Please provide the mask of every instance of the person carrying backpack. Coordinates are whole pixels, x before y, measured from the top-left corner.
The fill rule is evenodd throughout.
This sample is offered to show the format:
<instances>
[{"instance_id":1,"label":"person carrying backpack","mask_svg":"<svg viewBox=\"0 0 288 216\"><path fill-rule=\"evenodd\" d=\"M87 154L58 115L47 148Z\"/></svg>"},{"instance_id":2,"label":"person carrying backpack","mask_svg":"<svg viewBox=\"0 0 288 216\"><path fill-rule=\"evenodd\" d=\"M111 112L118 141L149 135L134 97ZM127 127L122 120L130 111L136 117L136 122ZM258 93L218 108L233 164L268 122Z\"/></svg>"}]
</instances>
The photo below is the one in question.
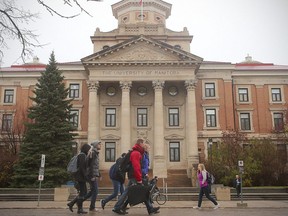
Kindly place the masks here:
<instances>
[{"instance_id":1,"label":"person carrying backpack","mask_svg":"<svg viewBox=\"0 0 288 216\"><path fill-rule=\"evenodd\" d=\"M106 204L113 199L118 196L119 192L120 192L121 196L124 191L125 174L123 177L123 174L119 174L119 169L118 171L121 162L125 156L126 154L127 153L123 153L120 158L118 158L114 164L111 167L109 171L109 178L111 179L113 186L113 190L112 194L103 199L100 200L101 206L104 211L104 209Z\"/></svg>"},{"instance_id":2,"label":"person carrying backpack","mask_svg":"<svg viewBox=\"0 0 288 216\"><path fill-rule=\"evenodd\" d=\"M86 158L91 148L92 147L88 144L84 144L81 148L81 153L85 153L83 154L79 154L77 160L77 167L78 169L74 175L74 177L78 184L79 188L79 194L70 202L66 205L68 206L70 211L73 212L73 206L76 202L77 203L78 209L77 213L80 214L86 214L87 212L83 210L83 204L84 198L87 193L86 180L87 182L87 167Z\"/></svg>"},{"instance_id":3,"label":"person carrying backpack","mask_svg":"<svg viewBox=\"0 0 288 216\"><path fill-rule=\"evenodd\" d=\"M214 209L220 208L219 207L219 205L215 199L214 199L210 196L209 187L207 180L207 172L205 168L204 164L200 163L199 165L198 163L198 169L197 174L200 188L198 200L198 206L192 208L199 209L201 209L202 199L202 198L205 193L206 198L210 200L210 201L214 203Z\"/></svg>"},{"instance_id":4,"label":"person carrying backpack","mask_svg":"<svg viewBox=\"0 0 288 216\"><path fill-rule=\"evenodd\" d=\"M128 180L129 178L128 186L123 193L119 198L114 207L112 210L115 213L123 215L127 213L126 210L128 204L127 200L129 187L133 185L143 185L142 178L141 163L142 157L144 153L144 140L142 139L138 139L136 143L133 147L133 151L131 153L130 157L131 165L132 165L129 171L128 172ZM153 207L153 206L149 197L150 196L147 196L147 200L144 201L145 204L149 215L155 213L159 213L159 211L160 207Z\"/></svg>"},{"instance_id":5,"label":"person carrying backpack","mask_svg":"<svg viewBox=\"0 0 288 216\"><path fill-rule=\"evenodd\" d=\"M87 159L87 163L88 181L90 186L90 190L86 195L84 199L84 201L90 198L90 204L89 211L92 212L97 212L98 210L95 205L96 204L96 200L98 193L98 180L101 180L101 175L99 171L99 152L101 149L101 141L97 140L91 143L92 150L90 154L88 154Z\"/></svg>"}]
</instances>

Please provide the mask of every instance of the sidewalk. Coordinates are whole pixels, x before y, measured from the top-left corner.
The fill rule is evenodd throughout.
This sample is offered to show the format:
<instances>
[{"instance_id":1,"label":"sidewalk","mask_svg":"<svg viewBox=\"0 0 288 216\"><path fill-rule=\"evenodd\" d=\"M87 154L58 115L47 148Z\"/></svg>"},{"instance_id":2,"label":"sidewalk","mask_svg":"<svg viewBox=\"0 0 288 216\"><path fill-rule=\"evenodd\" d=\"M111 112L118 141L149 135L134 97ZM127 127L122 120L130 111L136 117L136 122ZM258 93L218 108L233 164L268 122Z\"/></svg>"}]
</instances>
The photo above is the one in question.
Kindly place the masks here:
<instances>
[{"instance_id":1,"label":"sidewalk","mask_svg":"<svg viewBox=\"0 0 288 216\"><path fill-rule=\"evenodd\" d=\"M32 209L36 208L45 209L67 209L67 202L43 201L39 201L39 207L37 201L0 201L0 209ZM264 200L262 201L243 201L243 203L247 203L247 208L288 208L288 200L277 200L273 201L269 200L269 201ZM191 208L197 205L197 201L167 201L166 204L162 205L161 208ZM242 208L237 206L237 203L241 203L241 201L219 201L220 208ZM202 208L210 208L214 205L209 201L203 201ZM111 200L104 208L112 208L115 202ZM84 203L84 207L88 209L89 201L88 201ZM100 208L100 203L101 202L97 201L96 206L98 208ZM138 205L132 208L140 207L144 207L144 205Z\"/></svg>"}]
</instances>

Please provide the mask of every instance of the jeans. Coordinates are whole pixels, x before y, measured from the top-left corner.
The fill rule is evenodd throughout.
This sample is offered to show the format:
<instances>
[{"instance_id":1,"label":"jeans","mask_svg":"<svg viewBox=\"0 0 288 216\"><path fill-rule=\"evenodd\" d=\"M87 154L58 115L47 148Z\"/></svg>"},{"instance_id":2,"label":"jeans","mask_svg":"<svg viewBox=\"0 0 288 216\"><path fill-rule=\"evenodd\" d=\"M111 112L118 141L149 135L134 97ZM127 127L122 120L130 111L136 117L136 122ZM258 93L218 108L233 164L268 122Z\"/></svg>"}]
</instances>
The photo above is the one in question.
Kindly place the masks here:
<instances>
[{"instance_id":1,"label":"jeans","mask_svg":"<svg viewBox=\"0 0 288 216\"><path fill-rule=\"evenodd\" d=\"M85 195L86 197L87 191L86 182L78 182L79 190L79 195L78 195L80 199L84 199Z\"/></svg>"},{"instance_id":2,"label":"jeans","mask_svg":"<svg viewBox=\"0 0 288 216\"><path fill-rule=\"evenodd\" d=\"M204 186L206 187L201 187L200 190L198 200L198 207L201 207L202 202L202 198L205 193L206 198L210 200L210 201L214 203L214 205L215 205L219 204L214 200L216 199L213 199L210 195L209 190L209 186Z\"/></svg>"},{"instance_id":3,"label":"jeans","mask_svg":"<svg viewBox=\"0 0 288 216\"><path fill-rule=\"evenodd\" d=\"M130 179L128 183L128 185L122 194L119 198L115 205L114 204L114 209L124 209L126 208L128 204L128 199L127 201L128 195L128 190L129 186L130 186L136 183L136 180L134 179ZM149 212L153 207L152 203L151 202L149 197L148 200L144 202L148 211Z\"/></svg>"},{"instance_id":4,"label":"jeans","mask_svg":"<svg viewBox=\"0 0 288 216\"><path fill-rule=\"evenodd\" d=\"M84 199L84 201L91 197L90 203L90 207L89 209L91 210L95 208L96 199L98 194L98 184L97 180L93 180L95 181L89 181L90 186L90 190L87 194Z\"/></svg>"},{"instance_id":5,"label":"jeans","mask_svg":"<svg viewBox=\"0 0 288 216\"><path fill-rule=\"evenodd\" d=\"M103 200L105 204L112 200L113 199L118 196L119 192L121 193L119 194L123 194L124 190L124 185L118 181L116 180L110 179L112 180L113 188L113 193L109 196L104 199Z\"/></svg>"}]
</instances>

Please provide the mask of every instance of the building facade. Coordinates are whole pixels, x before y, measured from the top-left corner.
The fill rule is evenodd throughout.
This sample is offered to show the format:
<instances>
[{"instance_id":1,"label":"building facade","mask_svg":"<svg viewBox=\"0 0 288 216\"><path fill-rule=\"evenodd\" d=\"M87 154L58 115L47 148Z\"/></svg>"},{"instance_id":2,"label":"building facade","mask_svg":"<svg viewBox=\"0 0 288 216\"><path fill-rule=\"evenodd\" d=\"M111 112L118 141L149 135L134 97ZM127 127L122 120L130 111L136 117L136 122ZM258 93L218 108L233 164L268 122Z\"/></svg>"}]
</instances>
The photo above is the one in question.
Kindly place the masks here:
<instances>
[{"instance_id":1,"label":"building facade","mask_svg":"<svg viewBox=\"0 0 288 216\"><path fill-rule=\"evenodd\" d=\"M188 179L192 176L198 163L206 159L209 145L221 140L222 132L231 129L236 129L247 133L249 137L267 137L284 119L287 108L288 94L288 66L281 66L253 61L251 57L247 56L244 62L237 64L226 62L208 62L190 52L190 45L193 38L185 27L179 33L166 28L166 19L170 16L172 5L161 0L148 0L144 2L143 11L140 11L139 0L122 0L112 6L113 15L118 21L118 27L110 32L102 32L98 27L91 39L94 49L93 53L77 62L59 63L58 68L62 71L66 85L70 89L68 98L73 98L73 112L77 114L71 121L78 127L78 135L76 139L78 149L85 143L98 139L102 140L104 147L101 151L101 169L105 172L122 152L127 152L139 137L151 144L150 158L152 174L164 179L174 179L173 173L184 174ZM32 91L41 73L46 67L35 58L32 63L5 68L1 68L0 88L1 93L0 104L2 131L8 130L23 122L23 117L29 106L33 105L29 97L33 96ZM287 144L280 143L278 147L287 152Z\"/></svg>"}]
</instances>

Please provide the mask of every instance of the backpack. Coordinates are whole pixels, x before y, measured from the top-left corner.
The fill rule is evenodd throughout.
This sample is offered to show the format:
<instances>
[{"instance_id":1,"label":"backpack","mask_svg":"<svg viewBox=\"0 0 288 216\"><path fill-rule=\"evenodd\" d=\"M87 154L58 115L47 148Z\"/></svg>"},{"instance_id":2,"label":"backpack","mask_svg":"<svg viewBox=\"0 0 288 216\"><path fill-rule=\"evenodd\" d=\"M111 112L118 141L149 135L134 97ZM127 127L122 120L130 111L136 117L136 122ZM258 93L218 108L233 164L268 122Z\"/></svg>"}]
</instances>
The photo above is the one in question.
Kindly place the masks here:
<instances>
[{"instance_id":1,"label":"backpack","mask_svg":"<svg viewBox=\"0 0 288 216\"><path fill-rule=\"evenodd\" d=\"M116 160L115 164L112 165L110 169L110 178L116 180L120 181L120 182L124 183L125 179L125 174L130 170L131 166L130 156L132 151L132 150L130 150L126 153L124 153Z\"/></svg>"},{"instance_id":2,"label":"backpack","mask_svg":"<svg viewBox=\"0 0 288 216\"><path fill-rule=\"evenodd\" d=\"M207 171L207 183L210 185L215 183L215 177L212 175L214 174L212 174Z\"/></svg>"},{"instance_id":3,"label":"backpack","mask_svg":"<svg viewBox=\"0 0 288 216\"><path fill-rule=\"evenodd\" d=\"M81 152L80 153L72 157L69 162L67 166L67 172L71 173L72 174L76 173L78 170L77 163L78 159L78 155L80 154L84 154L85 153Z\"/></svg>"},{"instance_id":4,"label":"backpack","mask_svg":"<svg viewBox=\"0 0 288 216\"><path fill-rule=\"evenodd\" d=\"M127 153L123 153L119 159L118 157L119 161L118 164L119 162L118 171L124 173L125 173L129 171L132 165L130 160L130 156L133 150L129 150Z\"/></svg>"}]
</instances>

